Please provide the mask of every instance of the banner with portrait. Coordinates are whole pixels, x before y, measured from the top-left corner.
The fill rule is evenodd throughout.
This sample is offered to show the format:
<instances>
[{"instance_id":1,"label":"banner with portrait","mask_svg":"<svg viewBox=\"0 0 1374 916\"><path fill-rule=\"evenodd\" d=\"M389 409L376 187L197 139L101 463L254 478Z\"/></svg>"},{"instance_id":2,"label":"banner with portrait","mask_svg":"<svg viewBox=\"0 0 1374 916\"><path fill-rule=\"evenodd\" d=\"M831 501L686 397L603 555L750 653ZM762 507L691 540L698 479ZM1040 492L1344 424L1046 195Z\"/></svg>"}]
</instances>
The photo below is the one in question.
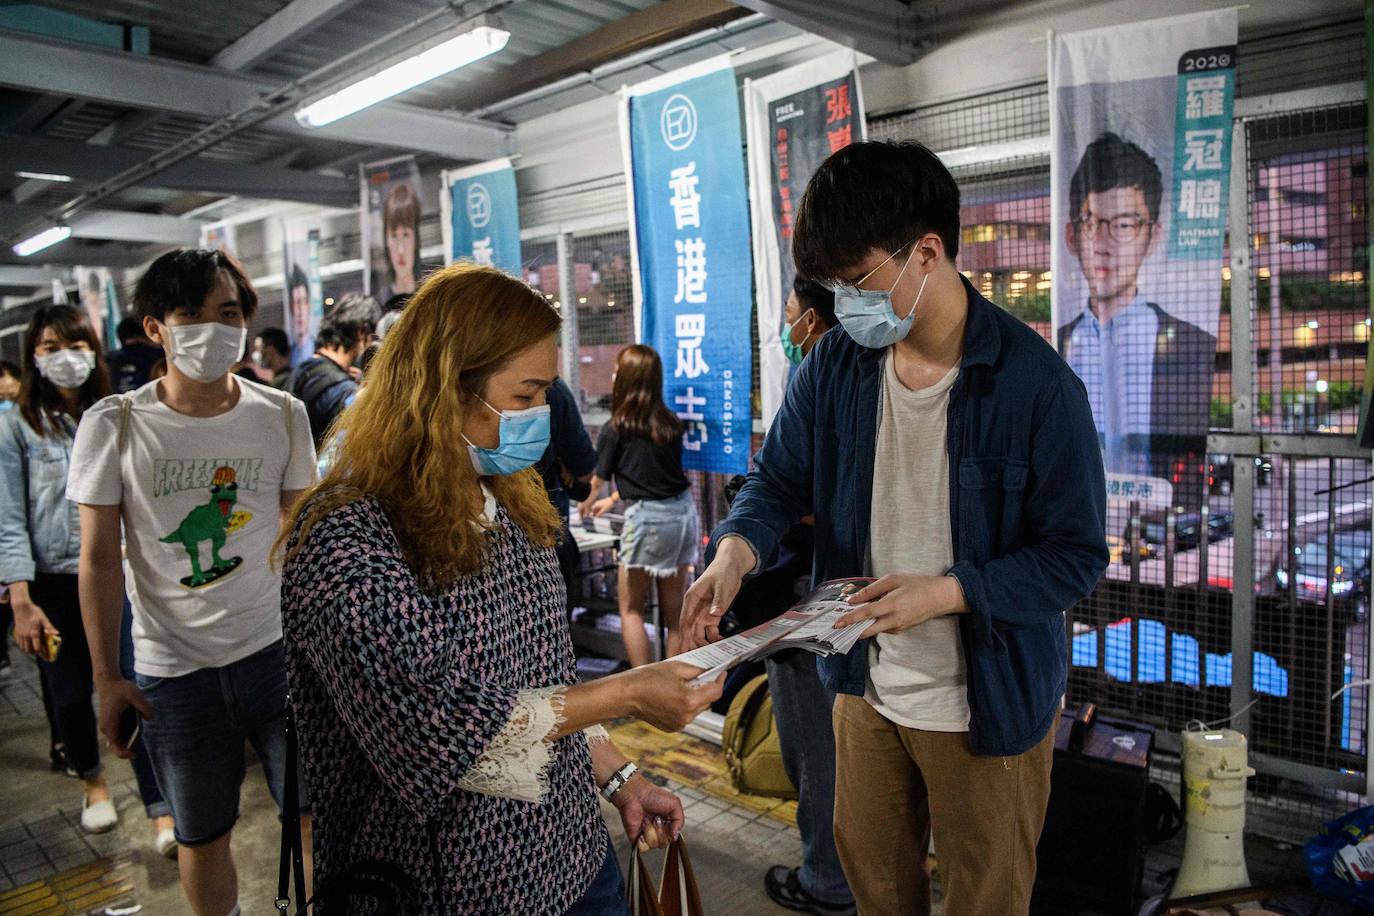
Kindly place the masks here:
<instances>
[{"instance_id":1,"label":"banner with portrait","mask_svg":"<svg viewBox=\"0 0 1374 916\"><path fill-rule=\"evenodd\" d=\"M515 276L522 276L518 198L514 172L509 158L501 158L465 168L447 171L442 174L441 219L446 263L463 260L486 266L494 266Z\"/></svg>"},{"instance_id":2,"label":"banner with portrait","mask_svg":"<svg viewBox=\"0 0 1374 916\"><path fill-rule=\"evenodd\" d=\"M282 220L284 284L283 319L287 335L291 345L291 361L293 367L310 358L315 350L315 341L323 316L323 287L320 269L320 245L321 231L318 219L309 216Z\"/></svg>"},{"instance_id":3,"label":"banner with portrait","mask_svg":"<svg viewBox=\"0 0 1374 916\"><path fill-rule=\"evenodd\" d=\"M1050 43L1052 166L1052 309L1057 347L1087 388L1113 496L1158 501L1193 511L1200 506L1207 477L1206 436L1211 424L1228 200L1238 12L1228 9L1054 36Z\"/></svg>"},{"instance_id":4,"label":"banner with portrait","mask_svg":"<svg viewBox=\"0 0 1374 916\"><path fill-rule=\"evenodd\" d=\"M686 469L724 473L745 473L750 449L752 366L750 323L752 274L738 95L734 71L725 55L621 91L621 128L630 200L632 265L636 288L638 338L656 349L664 361L664 401L685 423L683 460Z\"/></svg>"},{"instance_id":5,"label":"banner with portrait","mask_svg":"<svg viewBox=\"0 0 1374 916\"><path fill-rule=\"evenodd\" d=\"M384 304L394 295L414 293L424 272L420 254L420 224L424 209L420 171L414 157L410 155L361 166L361 227L364 262L364 290Z\"/></svg>"},{"instance_id":6,"label":"banner with portrait","mask_svg":"<svg viewBox=\"0 0 1374 916\"><path fill-rule=\"evenodd\" d=\"M790 368L779 338L785 323L785 310L795 274L791 253L792 221L810 177L830 154L865 137L866 128L855 53L845 50L744 84L753 247L763 423L766 428L780 407Z\"/></svg>"}]
</instances>

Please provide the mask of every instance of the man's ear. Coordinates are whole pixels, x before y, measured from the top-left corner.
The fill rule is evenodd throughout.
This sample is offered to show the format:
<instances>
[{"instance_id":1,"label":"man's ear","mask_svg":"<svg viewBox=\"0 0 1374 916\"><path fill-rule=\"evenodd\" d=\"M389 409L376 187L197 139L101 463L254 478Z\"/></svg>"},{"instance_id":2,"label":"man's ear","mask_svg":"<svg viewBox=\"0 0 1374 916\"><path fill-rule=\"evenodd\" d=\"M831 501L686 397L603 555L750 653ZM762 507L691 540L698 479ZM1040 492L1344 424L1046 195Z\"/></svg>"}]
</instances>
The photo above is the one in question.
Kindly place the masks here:
<instances>
[{"instance_id":1,"label":"man's ear","mask_svg":"<svg viewBox=\"0 0 1374 916\"><path fill-rule=\"evenodd\" d=\"M1151 257L1165 234L1164 227L1161 223L1155 222L1151 223L1150 236L1150 241L1145 254L1145 258Z\"/></svg>"},{"instance_id":2,"label":"man's ear","mask_svg":"<svg viewBox=\"0 0 1374 916\"><path fill-rule=\"evenodd\" d=\"M161 326L157 320L149 316L143 319L143 329L146 336L156 344L165 348L166 342L162 333Z\"/></svg>"}]
</instances>

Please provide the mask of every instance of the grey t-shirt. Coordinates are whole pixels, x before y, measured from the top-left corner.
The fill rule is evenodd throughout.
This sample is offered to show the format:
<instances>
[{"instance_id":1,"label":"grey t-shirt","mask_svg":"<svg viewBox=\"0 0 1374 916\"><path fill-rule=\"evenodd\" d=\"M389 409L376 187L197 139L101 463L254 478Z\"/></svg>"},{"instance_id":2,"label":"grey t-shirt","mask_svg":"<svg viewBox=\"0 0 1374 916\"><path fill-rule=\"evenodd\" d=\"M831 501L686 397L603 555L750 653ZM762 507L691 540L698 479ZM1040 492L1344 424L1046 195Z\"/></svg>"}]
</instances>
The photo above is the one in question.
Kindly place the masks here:
<instances>
[{"instance_id":1,"label":"grey t-shirt","mask_svg":"<svg viewBox=\"0 0 1374 916\"><path fill-rule=\"evenodd\" d=\"M905 387L896 375L891 349L883 356L882 385L867 563L871 575L899 574L944 576L954 562L950 522L947 420L950 391L958 375L957 366L932 387L913 391ZM970 715L967 701L965 661L956 616L938 617L898 634L881 634L870 642L867 700L884 718L906 727L932 731L967 732Z\"/></svg>"}]
</instances>

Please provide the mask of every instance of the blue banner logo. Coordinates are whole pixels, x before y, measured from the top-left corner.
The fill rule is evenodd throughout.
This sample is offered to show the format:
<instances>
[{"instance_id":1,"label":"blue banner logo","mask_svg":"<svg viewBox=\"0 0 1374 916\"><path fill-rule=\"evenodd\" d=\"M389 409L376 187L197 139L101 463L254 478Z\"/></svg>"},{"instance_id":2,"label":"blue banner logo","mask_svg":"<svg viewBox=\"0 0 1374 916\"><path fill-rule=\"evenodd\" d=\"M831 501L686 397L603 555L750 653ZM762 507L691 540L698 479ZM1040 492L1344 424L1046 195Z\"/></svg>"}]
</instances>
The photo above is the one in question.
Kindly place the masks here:
<instances>
[{"instance_id":1,"label":"blue banner logo","mask_svg":"<svg viewBox=\"0 0 1374 916\"><path fill-rule=\"evenodd\" d=\"M655 91L630 95L629 103L636 242L643 295L642 338L664 357L664 402L684 421L684 465L687 469L723 473L745 473L752 431L751 417L752 357L750 339L752 265L738 98L733 70L727 66Z\"/></svg>"},{"instance_id":2,"label":"blue banner logo","mask_svg":"<svg viewBox=\"0 0 1374 916\"><path fill-rule=\"evenodd\" d=\"M469 260L480 265L492 266L517 276L521 274L520 230L517 193L513 170L507 165L474 173L458 172L450 175L450 193L451 261Z\"/></svg>"},{"instance_id":3,"label":"blue banner logo","mask_svg":"<svg viewBox=\"0 0 1374 916\"><path fill-rule=\"evenodd\" d=\"M1221 259L1224 251L1230 171L1233 100L1235 83L1235 47L1220 47L1187 52L1179 62L1176 110L1173 215L1173 230L1170 237L1169 254L1170 259L1197 260Z\"/></svg>"}]
</instances>

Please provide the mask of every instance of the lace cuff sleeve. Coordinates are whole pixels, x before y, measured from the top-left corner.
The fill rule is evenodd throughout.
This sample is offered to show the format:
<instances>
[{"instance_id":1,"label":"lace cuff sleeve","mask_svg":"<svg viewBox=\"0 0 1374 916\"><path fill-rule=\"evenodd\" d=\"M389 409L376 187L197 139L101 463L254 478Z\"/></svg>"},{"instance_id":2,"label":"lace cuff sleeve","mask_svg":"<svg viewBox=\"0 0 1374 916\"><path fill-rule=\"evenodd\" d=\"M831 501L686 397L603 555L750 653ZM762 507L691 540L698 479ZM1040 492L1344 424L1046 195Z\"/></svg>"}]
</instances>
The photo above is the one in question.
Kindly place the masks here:
<instances>
[{"instance_id":1,"label":"lace cuff sleeve","mask_svg":"<svg viewBox=\"0 0 1374 916\"><path fill-rule=\"evenodd\" d=\"M512 798L520 801L537 802L548 792L547 769L551 759L549 738L563 720L564 686L521 691L517 696L509 719L473 765L458 781L458 787L469 792Z\"/></svg>"},{"instance_id":2,"label":"lace cuff sleeve","mask_svg":"<svg viewBox=\"0 0 1374 916\"><path fill-rule=\"evenodd\" d=\"M595 724L582 730L589 746L594 746L598 744L611 741L611 737L605 728L599 724Z\"/></svg>"}]
</instances>

